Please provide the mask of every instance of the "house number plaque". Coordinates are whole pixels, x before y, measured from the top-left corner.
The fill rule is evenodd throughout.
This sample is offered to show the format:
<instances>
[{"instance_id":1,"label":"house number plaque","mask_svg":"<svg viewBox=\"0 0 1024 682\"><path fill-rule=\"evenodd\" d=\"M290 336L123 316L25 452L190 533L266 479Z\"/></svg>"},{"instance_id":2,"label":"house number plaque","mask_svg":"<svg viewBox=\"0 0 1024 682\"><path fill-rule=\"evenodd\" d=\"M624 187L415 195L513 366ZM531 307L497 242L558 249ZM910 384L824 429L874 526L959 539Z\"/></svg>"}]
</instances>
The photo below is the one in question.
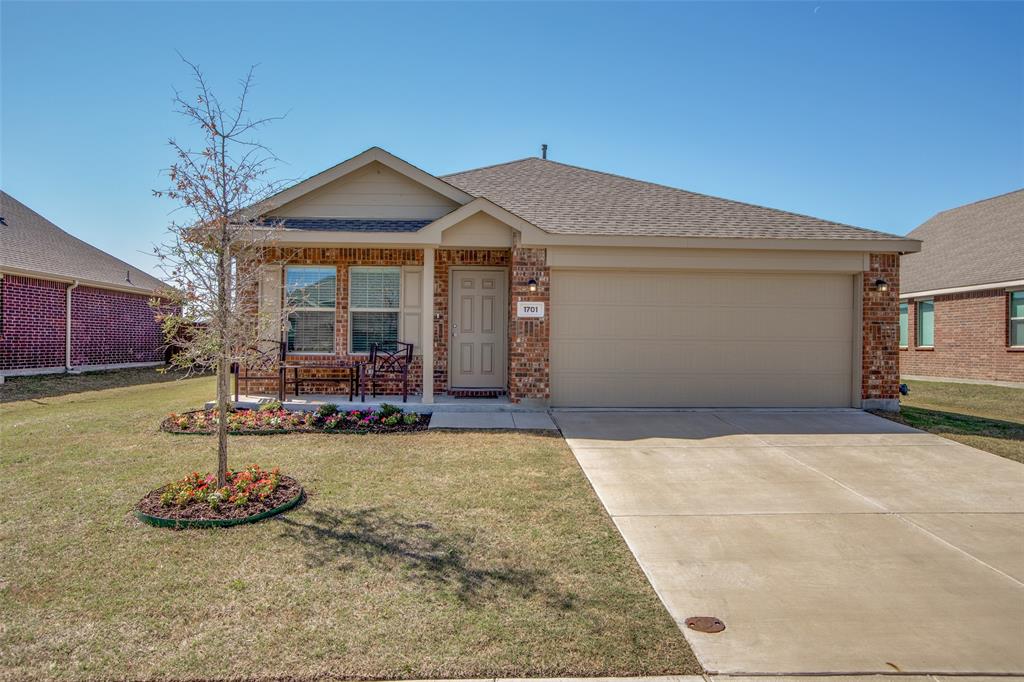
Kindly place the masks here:
<instances>
[{"instance_id":1,"label":"house number plaque","mask_svg":"<svg viewBox=\"0 0 1024 682\"><path fill-rule=\"evenodd\" d=\"M517 303L517 317L522 318L543 318L545 314L545 302L527 302L521 301Z\"/></svg>"}]
</instances>

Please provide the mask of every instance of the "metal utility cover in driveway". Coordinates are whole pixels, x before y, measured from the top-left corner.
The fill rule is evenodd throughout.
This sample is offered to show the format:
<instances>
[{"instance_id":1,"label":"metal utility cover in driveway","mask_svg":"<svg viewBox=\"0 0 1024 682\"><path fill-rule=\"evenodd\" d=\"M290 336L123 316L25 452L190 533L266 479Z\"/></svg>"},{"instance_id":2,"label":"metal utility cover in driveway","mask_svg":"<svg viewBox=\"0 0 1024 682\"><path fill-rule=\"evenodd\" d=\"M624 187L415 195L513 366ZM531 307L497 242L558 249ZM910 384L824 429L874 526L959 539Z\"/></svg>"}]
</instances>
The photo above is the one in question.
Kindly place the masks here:
<instances>
[{"instance_id":1,"label":"metal utility cover in driveway","mask_svg":"<svg viewBox=\"0 0 1024 682\"><path fill-rule=\"evenodd\" d=\"M559 411L554 415L574 454L670 613L680 625L690 616L713 615L728 624L724 631L711 634L683 630L708 672L743 674L818 673L1024 673L1024 468L1019 464L855 410L793 411L738 410L685 412Z\"/></svg>"}]
</instances>

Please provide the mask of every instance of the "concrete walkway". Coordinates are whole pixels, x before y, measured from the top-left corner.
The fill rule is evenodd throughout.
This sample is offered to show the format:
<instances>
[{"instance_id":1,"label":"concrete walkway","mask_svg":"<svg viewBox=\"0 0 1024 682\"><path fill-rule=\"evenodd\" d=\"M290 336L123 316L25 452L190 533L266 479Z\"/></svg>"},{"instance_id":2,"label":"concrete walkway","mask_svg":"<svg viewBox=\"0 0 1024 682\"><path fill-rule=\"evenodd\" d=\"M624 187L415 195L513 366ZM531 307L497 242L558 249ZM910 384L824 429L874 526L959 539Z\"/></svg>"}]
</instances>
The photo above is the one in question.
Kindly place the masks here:
<instances>
[{"instance_id":1,"label":"concrete walkway","mask_svg":"<svg viewBox=\"0 0 1024 682\"><path fill-rule=\"evenodd\" d=\"M554 412L555 419L587 476L673 618L680 624L705 670L713 674L1024 674L1024 466L857 410L830 411ZM704 634L685 629L685 618L702 615L720 617L728 626L723 633Z\"/></svg>"},{"instance_id":2,"label":"concrete walkway","mask_svg":"<svg viewBox=\"0 0 1024 682\"><path fill-rule=\"evenodd\" d=\"M435 411L430 422L429 429L514 430L545 431L556 431L556 426L547 412L441 412Z\"/></svg>"}]
</instances>

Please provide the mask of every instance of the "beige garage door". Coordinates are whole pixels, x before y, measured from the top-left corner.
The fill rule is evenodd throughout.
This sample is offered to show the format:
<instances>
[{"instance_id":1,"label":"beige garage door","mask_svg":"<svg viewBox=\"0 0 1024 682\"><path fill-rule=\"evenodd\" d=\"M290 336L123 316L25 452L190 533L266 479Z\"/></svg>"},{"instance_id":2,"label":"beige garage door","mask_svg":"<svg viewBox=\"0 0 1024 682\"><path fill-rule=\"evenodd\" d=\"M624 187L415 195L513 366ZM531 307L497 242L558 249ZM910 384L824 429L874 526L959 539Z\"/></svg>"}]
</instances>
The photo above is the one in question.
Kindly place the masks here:
<instances>
[{"instance_id":1,"label":"beige garage door","mask_svg":"<svg viewBox=\"0 0 1024 682\"><path fill-rule=\"evenodd\" d=\"M802 407L851 405L854 301L852 275L556 270L552 271L551 326L551 387L554 406L701 406Z\"/></svg>"}]
</instances>

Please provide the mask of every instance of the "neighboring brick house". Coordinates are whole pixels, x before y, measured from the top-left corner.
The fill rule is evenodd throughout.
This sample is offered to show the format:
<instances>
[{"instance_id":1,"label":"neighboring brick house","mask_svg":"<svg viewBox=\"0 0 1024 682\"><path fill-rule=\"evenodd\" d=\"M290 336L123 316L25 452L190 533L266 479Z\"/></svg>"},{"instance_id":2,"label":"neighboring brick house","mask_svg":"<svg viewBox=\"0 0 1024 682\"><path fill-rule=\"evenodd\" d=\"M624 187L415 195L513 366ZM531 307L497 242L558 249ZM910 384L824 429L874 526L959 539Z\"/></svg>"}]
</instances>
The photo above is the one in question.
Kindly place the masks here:
<instances>
[{"instance_id":1,"label":"neighboring brick house","mask_svg":"<svg viewBox=\"0 0 1024 682\"><path fill-rule=\"evenodd\" d=\"M923 241L923 251L903 257L900 314L900 370L904 377L950 378L989 381L1024 382L1024 190L1018 190L939 213L907 235Z\"/></svg>"},{"instance_id":2,"label":"neighboring brick house","mask_svg":"<svg viewBox=\"0 0 1024 682\"><path fill-rule=\"evenodd\" d=\"M5 376L163 364L164 352L161 330L148 303L155 290L164 286L159 280L110 255L70 235L6 193L0 192L0 331L0 377Z\"/></svg>"},{"instance_id":3,"label":"neighboring brick house","mask_svg":"<svg viewBox=\"0 0 1024 682\"><path fill-rule=\"evenodd\" d=\"M364 359L372 343L411 342L416 350L411 383L426 403L437 394L506 394L511 401L564 406L834 406L894 409L898 406L898 312L899 254L918 250L915 240L533 158L442 176L433 176L377 147L276 194L262 207L267 229L277 230L257 295L263 320L281 320L277 331L290 365L306 366L305 377L341 376L330 366ZM310 392L346 390L325 382ZM272 384L247 390L272 393Z\"/></svg>"}]
</instances>

